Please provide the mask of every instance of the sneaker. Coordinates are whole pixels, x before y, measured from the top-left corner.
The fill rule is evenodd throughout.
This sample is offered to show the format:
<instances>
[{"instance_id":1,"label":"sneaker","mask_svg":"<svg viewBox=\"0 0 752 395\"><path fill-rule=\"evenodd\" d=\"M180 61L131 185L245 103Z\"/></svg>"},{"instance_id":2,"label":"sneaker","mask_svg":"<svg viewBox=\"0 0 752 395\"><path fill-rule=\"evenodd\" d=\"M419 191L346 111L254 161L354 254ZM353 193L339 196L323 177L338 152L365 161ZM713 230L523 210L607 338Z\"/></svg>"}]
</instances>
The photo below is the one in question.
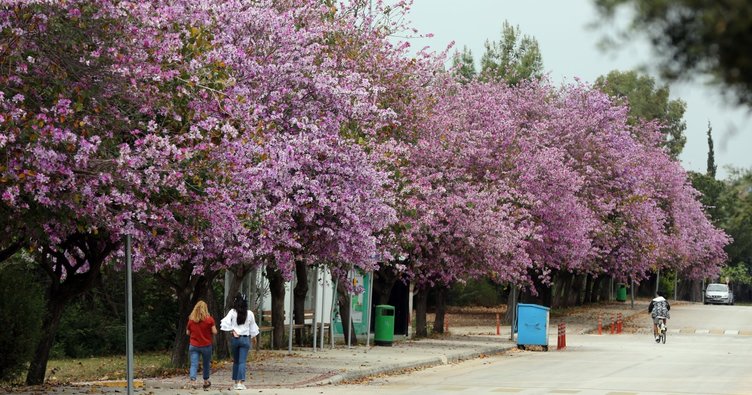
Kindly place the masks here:
<instances>
[{"instance_id":1,"label":"sneaker","mask_svg":"<svg viewBox=\"0 0 752 395\"><path fill-rule=\"evenodd\" d=\"M656 337L655 340L656 343L659 343L660 341L660 337Z\"/></svg>"},{"instance_id":2,"label":"sneaker","mask_svg":"<svg viewBox=\"0 0 752 395\"><path fill-rule=\"evenodd\" d=\"M234 387L235 390L246 390L247 388L244 384L240 383L236 383Z\"/></svg>"}]
</instances>

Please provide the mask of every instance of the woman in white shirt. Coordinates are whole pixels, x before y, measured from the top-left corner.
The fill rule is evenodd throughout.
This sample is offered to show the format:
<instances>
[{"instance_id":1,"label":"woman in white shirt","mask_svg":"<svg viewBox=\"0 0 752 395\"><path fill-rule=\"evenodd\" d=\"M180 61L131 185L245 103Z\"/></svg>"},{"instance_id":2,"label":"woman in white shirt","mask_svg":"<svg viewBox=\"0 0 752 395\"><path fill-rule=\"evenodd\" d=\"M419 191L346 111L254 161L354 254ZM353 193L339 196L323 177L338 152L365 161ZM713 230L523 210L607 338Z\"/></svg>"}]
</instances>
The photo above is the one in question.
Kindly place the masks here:
<instances>
[{"instance_id":1,"label":"woman in white shirt","mask_svg":"<svg viewBox=\"0 0 752 395\"><path fill-rule=\"evenodd\" d=\"M220 326L221 330L225 331L232 332L231 345L231 350L233 358L233 363L232 378L235 383L234 389L239 390L247 389L244 383L246 376L246 361L251 345L251 339L258 335L259 329L252 311L248 310L248 304L246 298L239 293L234 302L233 307L221 321Z\"/></svg>"}]
</instances>

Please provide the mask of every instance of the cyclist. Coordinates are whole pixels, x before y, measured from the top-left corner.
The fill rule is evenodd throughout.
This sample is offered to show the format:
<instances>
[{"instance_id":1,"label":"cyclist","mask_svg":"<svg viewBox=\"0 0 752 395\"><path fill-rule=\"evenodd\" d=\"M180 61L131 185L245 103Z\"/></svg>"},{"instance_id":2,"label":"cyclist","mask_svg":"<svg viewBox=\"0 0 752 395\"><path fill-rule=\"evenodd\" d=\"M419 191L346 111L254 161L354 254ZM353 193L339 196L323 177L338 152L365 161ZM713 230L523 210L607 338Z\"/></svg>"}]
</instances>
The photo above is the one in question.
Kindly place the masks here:
<instances>
[{"instance_id":1,"label":"cyclist","mask_svg":"<svg viewBox=\"0 0 752 395\"><path fill-rule=\"evenodd\" d=\"M670 311L670 305L668 301L664 297L664 292L658 291L655 298L651 301L648 307L648 311L652 314L651 315L653 322L653 332L656 342L660 342L660 338L658 332L658 326L660 322L660 317L664 317L666 319L670 318L669 309Z\"/></svg>"}]
</instances>

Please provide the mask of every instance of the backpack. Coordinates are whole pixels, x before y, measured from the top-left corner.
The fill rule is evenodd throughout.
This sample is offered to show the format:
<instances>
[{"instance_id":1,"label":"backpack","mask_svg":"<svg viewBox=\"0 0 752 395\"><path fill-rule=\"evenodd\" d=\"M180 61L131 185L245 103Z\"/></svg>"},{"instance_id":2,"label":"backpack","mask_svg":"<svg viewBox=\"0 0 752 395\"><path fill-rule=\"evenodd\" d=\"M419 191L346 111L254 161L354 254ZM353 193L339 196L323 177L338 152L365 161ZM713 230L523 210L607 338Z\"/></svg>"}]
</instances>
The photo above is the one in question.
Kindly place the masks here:
<instances>
[{"instance_id":1,"label":"backpack","mask_svg":"<svg viewBox=\"0 0 752 395\"><path fill-rule=\"evenodd\" d=\"M662 316L667 318L671 318L669 316L669 311L667 307L667 303L664 299L660 301L654 301L653 308L651 315L654 318L658 316Z\"/></svg>"}]
</instances>

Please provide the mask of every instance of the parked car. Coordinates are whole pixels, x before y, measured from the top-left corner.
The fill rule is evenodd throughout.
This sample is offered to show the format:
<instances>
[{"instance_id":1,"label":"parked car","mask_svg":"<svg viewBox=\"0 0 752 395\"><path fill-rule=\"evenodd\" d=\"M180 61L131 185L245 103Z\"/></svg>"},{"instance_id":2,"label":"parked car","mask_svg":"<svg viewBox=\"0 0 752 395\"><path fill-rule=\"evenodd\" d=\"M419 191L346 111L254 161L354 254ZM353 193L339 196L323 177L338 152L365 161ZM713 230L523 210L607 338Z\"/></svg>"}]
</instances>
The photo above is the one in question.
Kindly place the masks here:
<instances>
[{"instance_id":1,"label":"parked car","mask_svg":"<svg viewBox=\"0 0 752 395\"><path fill-rule=\"evenodd\" d=\"M727 284L713 283L707 286L705 293L704 303L707 304L711 303L714 304L721 304L734 305L734 300L733 293Z\"/></svg>"}]
</instances>

